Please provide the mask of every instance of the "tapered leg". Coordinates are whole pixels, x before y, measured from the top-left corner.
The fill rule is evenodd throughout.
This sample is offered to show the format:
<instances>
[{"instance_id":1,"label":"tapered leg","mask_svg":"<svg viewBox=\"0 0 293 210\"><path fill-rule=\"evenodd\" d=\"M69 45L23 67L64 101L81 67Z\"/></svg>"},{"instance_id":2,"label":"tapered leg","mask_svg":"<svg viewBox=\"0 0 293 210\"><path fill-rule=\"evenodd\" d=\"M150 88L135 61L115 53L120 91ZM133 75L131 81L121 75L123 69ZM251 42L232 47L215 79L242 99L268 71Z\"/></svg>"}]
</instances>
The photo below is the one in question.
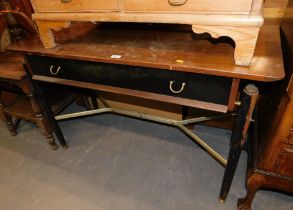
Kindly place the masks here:
<instances>
[{"instance_id":1,"label":"tapered leg","mask_svg":"<svg viewBox=\"0 0 293 210\"><path fill-rule=\"evenodd\" d=\"M10 132L10 133L12 136L16 136L17 134L16 129L12 121L12 118L5 113L3 109L4 109L3 100L2 102L1 94L1 90L0 92L0 117L3 121Z\"/></svg>"},{"instance_id":2,"label":"tapered leg","mask_svg":"<svg viewBox=\"0 0 293 210\"><path fill-rule=\"evenodd\" d=\"M241 106L239 107L233 130L232 132L230 148L227 164L224 175L221 188L220 197L220 202L224 202L230 189L231 184L234 176L239 159L242 150L242 146L247 133L251 118L256 102L258 95L258 90L256 86L252 85L247 85L244 90L243 95L241 101Z\"/></svg>"},{"instance_id":3,"label":"tapered leg","mask_svg":"<svg viewBox=\"0 0 293 210\"><path fill-rule=\"evenodd\" d=\"M56 122L54 114L42 90L36 81L32 81L36 95L37 98L42 106L44 115L46 116L46 119L48 119L49 123L52 128L52 129L61 145L64 149L67 149L68 147L62 132L57 122Z\"/></svg>"}]
</instances>

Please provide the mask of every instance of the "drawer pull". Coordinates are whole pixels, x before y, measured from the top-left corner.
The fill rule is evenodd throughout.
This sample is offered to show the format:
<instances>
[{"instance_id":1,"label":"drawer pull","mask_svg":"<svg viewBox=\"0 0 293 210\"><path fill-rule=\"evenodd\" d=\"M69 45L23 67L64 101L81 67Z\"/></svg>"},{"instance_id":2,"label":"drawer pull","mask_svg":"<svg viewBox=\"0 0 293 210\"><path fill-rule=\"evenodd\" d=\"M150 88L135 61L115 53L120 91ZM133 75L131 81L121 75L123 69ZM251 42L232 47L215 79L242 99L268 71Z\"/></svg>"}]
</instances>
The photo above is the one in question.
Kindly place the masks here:
<instances>
[{"instance_id":1,"label":"drawer pull","mask_svg":"<svg viewBox=\"0 0 293 210\"><path fill-rule=\"evenodd\" d=\"M168 0L169 5L174 6L181 6L187 3L188 0Z\"/></svg>"},{"instance_id":2,"label":"drawer pull","mask_svg":"<svg viewBox=\"0 0 293 210\"><path fill-rule=\"evenodd\" d=\"M61 0L62 3L69 3L73 0Z\"/></svg>"},{"instance_id":3,"label":"drawer pull","mask_svg":"<svg viewBox=\"0 0 293 210\"><path fill-rule=\"evenodd\" d=\"M170 83L169 87L172 92L176 94L181 93L183 91L186 84L184 83L182 83L181 89L177 91L173 89L173 85L174 81L170 81Z\"/></svg>"},{"instance_id":4,"label":"drawer pull","mask_svg":"<svg viewBox=\"0 0 293 210\"><path fill-rule=\"evenodd\" d=\"M61 69L60 65L55 72L54 70L54 66L51 65L50 68L50 73L53 75L57 75Z\"/></svg>"}]
</instances>

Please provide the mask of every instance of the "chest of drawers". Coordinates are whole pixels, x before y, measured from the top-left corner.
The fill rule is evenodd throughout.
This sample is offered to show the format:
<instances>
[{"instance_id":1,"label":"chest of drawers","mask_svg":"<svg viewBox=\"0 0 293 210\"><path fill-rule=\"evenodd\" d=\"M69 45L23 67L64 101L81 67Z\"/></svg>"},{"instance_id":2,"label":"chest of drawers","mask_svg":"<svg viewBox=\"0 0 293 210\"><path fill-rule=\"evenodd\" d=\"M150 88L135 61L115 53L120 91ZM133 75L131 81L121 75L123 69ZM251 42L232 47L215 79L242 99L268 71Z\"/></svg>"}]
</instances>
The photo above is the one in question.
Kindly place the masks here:
<instances>
[{"instance_id":1,"label":"chest of drawers","mask_svg":"<svg viewBox=\"0 0 293 210\"><path fill-rule=\"evenodd\" d=\"M158 1L154 0L110 0L106 1L100 0L53 0L49 1L37 0L31 0L33 6L35 10L33 17L37 25L40 37L43 43L46 48L51 48L56 46L52 30L57 31L70 26L70 22L79 21L106 22L130 22L153 23L180 24L187 24L192 26L192 30L196 33L208 33L215 38L226 36L234 40L235 46L234 60L237 65L242 65L246 66L250 65L254 51L260 27L263 23L262 8L263 0L162 0Z\"/></svg>"}]
</instances>

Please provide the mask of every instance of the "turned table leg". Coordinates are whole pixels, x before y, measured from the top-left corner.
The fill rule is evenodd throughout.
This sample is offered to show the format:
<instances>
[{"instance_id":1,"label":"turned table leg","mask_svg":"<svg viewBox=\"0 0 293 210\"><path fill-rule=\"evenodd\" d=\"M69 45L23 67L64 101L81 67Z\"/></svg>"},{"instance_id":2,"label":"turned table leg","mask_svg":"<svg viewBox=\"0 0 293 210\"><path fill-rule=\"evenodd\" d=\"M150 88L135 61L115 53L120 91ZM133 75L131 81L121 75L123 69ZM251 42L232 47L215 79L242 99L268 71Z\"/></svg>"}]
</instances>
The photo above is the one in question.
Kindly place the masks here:
<instances>
[{"instance_id":1,"label":"turned table leg","mask_svg":"<svg viewBox=\"0 0 293 210\"><path fill-rule=\"evenodd\" d=\"M252 85L247 85L244 90L243 95L241 101L241 105L239 108L232 133L230 147L227 164L224 175L221 188L220 197L220 202L224 202L230 189L231 184L234 176L239 159L242 150L243 140L245 139L247 131L256 102L258 95L258 90L256 86Z\"/></svg>"},{"instance_id":2,"label":"turned table leg","mask_svg":"<svg viewBox=\"0 0 293 210\"><path fill-rule=\"evenodd\" d=\"M0 117L3 121L10 132L10 133L12 136L16 136L17 134L16 129L12 121L12 118L5 113L4 110L4 106L1 94L1 90L0 92Z\"/></svg>"},{"instance_id":3,"label":"turned table leg","mask_svg":"<svg viewBox=\"0 0 293 210\"><path fill-rule=\"evenodd\" d=\"M238 65L245 66L249 66L251 62L254 52L259 32L260 29L255 27L244 27L222 26L211 26L193 25L192 28L195 33L208 33L214 38L218 38L222 36L226 36L232 38L235 43L234 59L237 66Z\"/></svg>"}]
</instances>

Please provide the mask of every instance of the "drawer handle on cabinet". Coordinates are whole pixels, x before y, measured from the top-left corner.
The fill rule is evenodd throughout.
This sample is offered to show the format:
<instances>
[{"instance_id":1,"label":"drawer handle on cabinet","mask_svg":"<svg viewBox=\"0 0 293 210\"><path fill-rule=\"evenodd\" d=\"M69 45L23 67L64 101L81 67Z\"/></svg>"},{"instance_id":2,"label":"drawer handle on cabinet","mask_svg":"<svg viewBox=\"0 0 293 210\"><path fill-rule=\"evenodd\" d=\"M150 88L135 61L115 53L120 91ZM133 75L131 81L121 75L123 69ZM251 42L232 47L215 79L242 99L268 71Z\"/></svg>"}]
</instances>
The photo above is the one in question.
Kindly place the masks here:
<instances>
[{"instance_id":1,"label":"drawer handle on cabinet","mask_svg":"<svg viewBox=\"0 0 293 210\"><path fill-rule=\"evenodd\" d=\"M61 0L62 3L69 3L73 0Z\"/></svg>"},{"instance_id":2,"label":"drawer handle on cabinet","mask_svg":"<svg viewBox=\"0 0 293 210\"><path fill-rule=\"evenodd\" d=\"M176 91L173 89L173 85L174 81L170 81L170 83L169 87L172 92L176 94L181 93L183 91L186 84L186 83L183 82L180 90Z\"/></svg>"},{"instance_id":3,"label":"drawer handle on cabinet","mask_svg":"<svg viewBox=\"0 0 293 210\"><path fill-rule=\"evenodd\" d=\"M181 6L187 3L188 0L168 0L168 3L172 6Z\"/></svg>"},{"instance_id":4,"label":"drawer handle on cabinet","mask_svg":"<svg viewBox=\"0 0 293 210\"><path fill-rule=\"evenodd\" d=\"M51 65L50 68L50 73L53 75L57 75L61 69L60 65L55 72L54 70L54 66Z\"/></svg>"}]
</instances>

